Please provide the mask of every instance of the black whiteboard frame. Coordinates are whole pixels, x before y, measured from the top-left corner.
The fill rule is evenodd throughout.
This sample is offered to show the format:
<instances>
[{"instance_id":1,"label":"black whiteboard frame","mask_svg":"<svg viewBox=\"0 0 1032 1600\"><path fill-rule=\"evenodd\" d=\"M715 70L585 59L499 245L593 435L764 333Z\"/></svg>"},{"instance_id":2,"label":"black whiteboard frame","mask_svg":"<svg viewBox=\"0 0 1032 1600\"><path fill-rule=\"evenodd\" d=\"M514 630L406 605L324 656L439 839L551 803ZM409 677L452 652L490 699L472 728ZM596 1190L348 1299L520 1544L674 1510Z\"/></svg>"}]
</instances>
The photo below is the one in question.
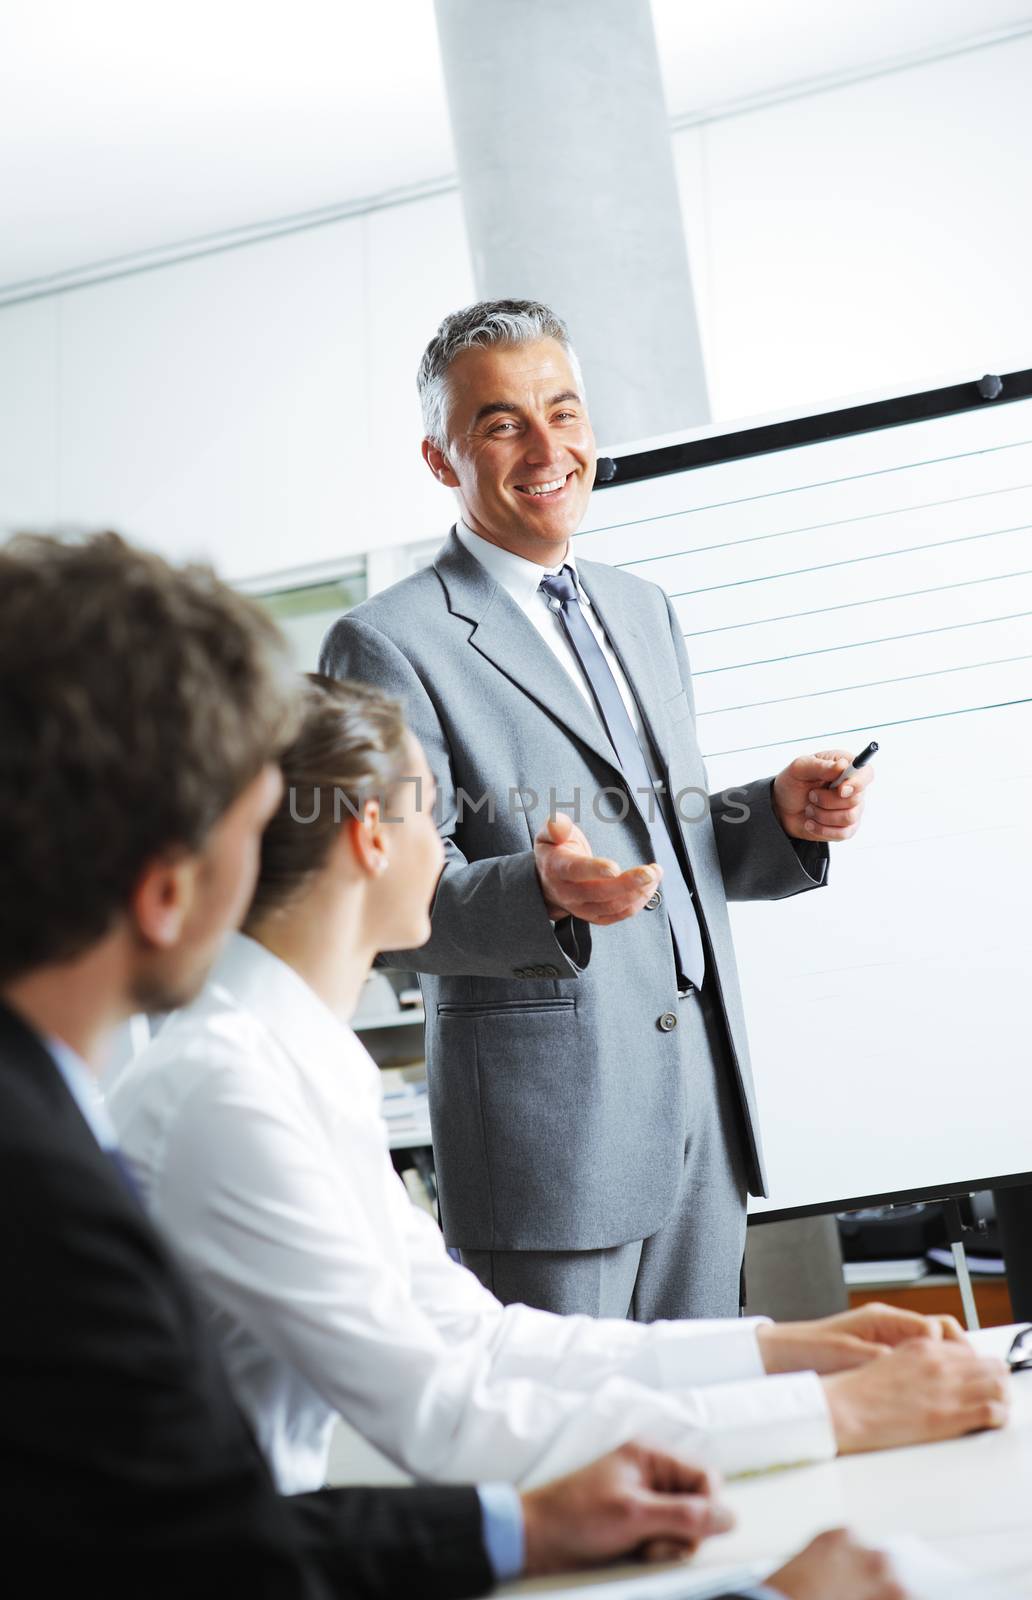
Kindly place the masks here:
<instances>
[{"instance_id":1,"label":"black whiteboard frame","mask_svg":"<svg viewBox=\"0 0 1032 1600\"><path fill-rule=\"evenodd\" d=\"M905 1204L963 1198L981 1191L1032 1185L1032 1172L940 1184L928 1187L849 1197L837 1200L749 1213L747 1219L749 1226L863 1209L876 1206Z\"/></svg>"},{"instance_id":2,"label":"black whiteboard frame","mask_svg":"<svg viewBox=\"0 0 1032 1600\"><path fill-rule=\"evenodd\" d=\"M617 471L610 481L596 483L595 492L636 482L863 433L935 419L987 407L998 407L1013 401L1032 398L1032 369L1025 369L998 376L1003 388L997 399L988 399L980 392L981 379L927 391L799 417L614 457Z\"/></svg>"},{"instance_id":3,"label":"black whiteboard frame","mask_svg":"<svg viewBox=\"0 0 1032 1600\"><path fill-rule=\"evenodd\" d=\"M996 398L989 398L980 390L983 379L786 420L614 457L617 470L610 481L596 484L596 491L807 445L1032 398L1032 368L998 375L1002 388ZM1032 1185L1032 1171L939 1184L930 1187L864 1195L748 1214L750 1226L878 1206L960 1198L984 1190Z\"/></svg>"}]
</instances>

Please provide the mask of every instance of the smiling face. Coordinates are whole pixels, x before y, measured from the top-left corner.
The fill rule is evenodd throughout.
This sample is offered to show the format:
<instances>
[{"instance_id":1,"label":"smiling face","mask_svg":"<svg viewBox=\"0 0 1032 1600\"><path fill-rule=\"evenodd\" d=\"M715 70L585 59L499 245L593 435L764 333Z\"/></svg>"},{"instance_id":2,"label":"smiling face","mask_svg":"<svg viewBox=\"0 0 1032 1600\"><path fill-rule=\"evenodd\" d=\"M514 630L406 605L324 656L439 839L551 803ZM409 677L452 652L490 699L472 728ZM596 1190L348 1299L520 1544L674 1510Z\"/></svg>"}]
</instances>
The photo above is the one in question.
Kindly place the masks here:
<instances>
[{"instance_id":1,"label":"smiling face","mask_svg":"<svg viewBox=\"0 0 1032 1600\"><path fill-rule=\"evenodd\" d=\"M585 515L597 465L595 440L577 376L563 347L552 338L519 345L500 345L463 351L448 368L447 448L444 452L425 439L423 454L438 480L457 490L465 522L485 539L543 566L557 566L565 557L568 541Z\"/></svg>"}]
</instances>

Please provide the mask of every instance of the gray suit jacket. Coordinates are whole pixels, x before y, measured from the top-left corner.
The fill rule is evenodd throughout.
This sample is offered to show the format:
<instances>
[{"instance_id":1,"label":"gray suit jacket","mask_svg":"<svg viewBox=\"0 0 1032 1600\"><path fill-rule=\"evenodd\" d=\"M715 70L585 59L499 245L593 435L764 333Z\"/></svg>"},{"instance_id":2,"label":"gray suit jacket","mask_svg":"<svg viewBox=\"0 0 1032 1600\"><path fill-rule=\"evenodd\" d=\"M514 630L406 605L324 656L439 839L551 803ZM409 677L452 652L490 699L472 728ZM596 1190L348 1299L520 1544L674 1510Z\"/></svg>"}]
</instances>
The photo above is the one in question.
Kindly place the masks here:
<instances>
[{"instance_id":1,"label":"gray suit jacket","mask_svg":"<svg viewBox=\"0 0 1032 1600\"><path fill-rule=\"evenodd\" d=\"M426 1044L431 1113L442 1214L449 1243L464 1249L593 1250L648 1236L664 1224L675 1203L686 1135L676 1030L676 976L667 917L657 908L605 929L571 919L552 924L539 889L531 841L551 808L574 809L594 848L626 867L651 858L647 829L633 807L625 819L613 753L599 721L519 608L451 532L433 565L360 605L330 628L320 662L325 674L368 681L399 697L438 782L447 861L433 907L431 940L418 951L391 953L388 964L420 971L427 1015ZM696 741L689 665L677 619L663 590L615 568L580 560L577 569L639 702L671 793L686 791L681 829L708 947L708 981L723 1008L747 1137L750 1189L765 1192L753 1087L726 901L788 897L823 882L828 855L822 845L794 847L772 813L769 778L706 801L706 775Z\"/></svg>"}]
</instances>

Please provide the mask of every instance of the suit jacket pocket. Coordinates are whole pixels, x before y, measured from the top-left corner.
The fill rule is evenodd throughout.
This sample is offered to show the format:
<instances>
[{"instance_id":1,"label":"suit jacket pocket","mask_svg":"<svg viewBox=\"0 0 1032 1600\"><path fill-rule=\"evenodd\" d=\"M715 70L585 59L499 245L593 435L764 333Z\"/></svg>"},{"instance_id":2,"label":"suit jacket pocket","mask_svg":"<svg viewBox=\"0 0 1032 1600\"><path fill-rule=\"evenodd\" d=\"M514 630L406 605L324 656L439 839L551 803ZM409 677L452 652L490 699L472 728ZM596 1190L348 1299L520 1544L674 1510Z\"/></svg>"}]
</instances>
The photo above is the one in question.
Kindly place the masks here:
<instances>
[{"instance_id":1,"label":"suit jacket pocket","mask_svg":"<svg viewBox=\"0 0 1032 1600\"><path fill-rule=\"evenodd\" d=\"M552 997L545 996L536 998L515 999L510 1001L492 1000L464 1003L440 1003L437 1007L437 1015L441 1017L449 1016L475 1018L497 1016L508 1017L535 1014L544 1012L571 1011L575 1009L575 999L567 996Z\"/></svg>"}]
</instances>

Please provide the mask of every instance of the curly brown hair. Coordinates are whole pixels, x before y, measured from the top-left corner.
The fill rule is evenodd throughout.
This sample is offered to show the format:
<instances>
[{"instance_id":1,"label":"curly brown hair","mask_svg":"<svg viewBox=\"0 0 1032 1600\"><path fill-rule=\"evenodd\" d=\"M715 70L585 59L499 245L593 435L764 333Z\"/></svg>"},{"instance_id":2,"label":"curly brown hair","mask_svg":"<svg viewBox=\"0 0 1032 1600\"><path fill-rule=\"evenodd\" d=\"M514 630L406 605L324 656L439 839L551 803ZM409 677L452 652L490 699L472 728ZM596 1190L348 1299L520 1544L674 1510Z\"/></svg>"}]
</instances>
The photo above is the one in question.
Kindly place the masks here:
<instances>
[{"instance_id":1,"label":"curly brown hair","mask_svg":"<svg viewBox=\"0 0 1032 1600\"><path fill-rule=\"evenodd\" d=\"M76 544L41 535L20 535L0 549L0 983L43 965L75 957L105 934L122 911L146 862L175 849L199 850L216 821L269 760L274 760L296 730L299 680L290 667L286 644L275 625L256 604L226 587L207 566L172 567L158 556L132 547L114 533L101 533Z\"/></svg>"}]
</instances>

